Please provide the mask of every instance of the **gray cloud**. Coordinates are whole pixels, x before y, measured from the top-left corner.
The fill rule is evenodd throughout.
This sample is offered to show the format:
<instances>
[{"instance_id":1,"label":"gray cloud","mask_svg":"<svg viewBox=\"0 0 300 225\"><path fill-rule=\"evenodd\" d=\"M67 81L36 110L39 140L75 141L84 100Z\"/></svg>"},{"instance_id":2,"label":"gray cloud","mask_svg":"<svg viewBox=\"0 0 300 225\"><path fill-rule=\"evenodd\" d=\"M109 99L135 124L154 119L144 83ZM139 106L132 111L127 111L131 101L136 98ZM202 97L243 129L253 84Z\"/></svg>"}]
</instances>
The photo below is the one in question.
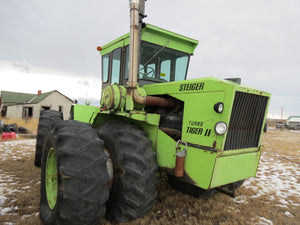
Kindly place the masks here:
<instances>
[{"instance_id":1,"label":"gray cloud","mask_svg":"<svg viewBox=\"0 0 300 225\"><path fill-rule=\"evenodd\" d=\"M86 86L90 86L89 82L86 80L80 80L82 81L78 81L78 83L83 85Z\"/></svg>"},{"instance_id":2,"label":"gray cloud","mask_svg":"<svg viewBox=\"0 0 300 225\"><path fill-rule=\"evenodd\" d=\"M22 72L29 73L31 72L30 66L28 64L20 62L11 62L11 66L16 70L18 70Z\"/></svg>"}]
</instances>

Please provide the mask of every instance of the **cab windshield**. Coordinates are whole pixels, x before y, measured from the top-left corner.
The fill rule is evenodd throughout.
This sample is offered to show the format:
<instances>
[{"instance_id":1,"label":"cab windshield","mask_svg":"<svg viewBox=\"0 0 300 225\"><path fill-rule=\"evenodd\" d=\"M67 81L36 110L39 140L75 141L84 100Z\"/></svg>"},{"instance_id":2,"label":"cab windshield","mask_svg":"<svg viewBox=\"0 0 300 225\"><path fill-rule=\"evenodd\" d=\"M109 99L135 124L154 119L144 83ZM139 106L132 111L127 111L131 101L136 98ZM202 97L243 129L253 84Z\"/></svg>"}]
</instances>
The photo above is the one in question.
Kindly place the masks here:
<instances>
[{"instance_id":1,"label":"cab windshield","mask_svg":"<svg viewBox=\"0 0 300 225\"><path fill-rule=\"evenodd\" d=\"M168 42L163 46L153 44L146 42L142 42L141 47L140 61L139 68L139 79L141 80L159 82L165 82L185 80L189 61L189 54L168 48ZM125 77L128 78L128 67L129 49L127 45L126 54L126 63L127 67Z\"/></svg>"}]
</instances>

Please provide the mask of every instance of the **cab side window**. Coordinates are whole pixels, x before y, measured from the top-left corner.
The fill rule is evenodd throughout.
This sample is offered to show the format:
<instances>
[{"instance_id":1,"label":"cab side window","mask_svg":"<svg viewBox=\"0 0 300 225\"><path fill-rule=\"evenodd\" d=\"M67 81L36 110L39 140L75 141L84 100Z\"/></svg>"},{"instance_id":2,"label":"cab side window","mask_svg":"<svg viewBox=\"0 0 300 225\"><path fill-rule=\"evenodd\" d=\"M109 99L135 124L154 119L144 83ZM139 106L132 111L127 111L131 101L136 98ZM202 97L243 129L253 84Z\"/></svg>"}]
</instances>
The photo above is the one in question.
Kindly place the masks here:
<instances>
[{"instance_id":1,"label":"cab side window","mask_svg":"<svg viewBox=\"0 0 300 225\"><path fill-rule=\"evenodd\" d=\"M107 54L103 56L102 59L102 82L106 83L108 82L109 74L109 54Z\"/></svg>"},{"instance_id":2,"label":"cab side window","mask_svg":"<svg viewBox=\"0 0 300 225\"><path fill-rule=\"evenodd\" d=\"M187 68L189 60L189 57L187 56L183 56L181 57L176 59L175 77L175 81L177 81L184 80L187 72Z\"/></svg>"},{"instance_id":3,"label":"cab side window","mask_svg":"<svg viewBox=\"0 0 300 225\"><path fill-rule=\"evenodd\" d=\"M119 49L114 50L112 56L112 71L111 84L117 83L118 84L119 84L120 78L121 59L121 48L117 48Z\"/></svg>"},{"instance_id":4,"label":"cab side window","mask_svg":"<svg viewBox=\"0 0 300 225\"><path fill-rule=\"evenodd\" d=\"M107 54L102 56L102 81L103 83L112 84L116 83L119 84L120 80L121 69L122 65L121 59L122 55L122 48L119 48Z\"/></svg>"},{"instance_id":5,"label":"cab side window","mask_svg":"<svg viewBox=\"0 0 300 225\"><path fill-rule=\"evenodd\" d=\"M170 81L171 75L171 60L165 60L161 62L160 78L161 79L168 81Z\"/></svg>"}]
</instances>

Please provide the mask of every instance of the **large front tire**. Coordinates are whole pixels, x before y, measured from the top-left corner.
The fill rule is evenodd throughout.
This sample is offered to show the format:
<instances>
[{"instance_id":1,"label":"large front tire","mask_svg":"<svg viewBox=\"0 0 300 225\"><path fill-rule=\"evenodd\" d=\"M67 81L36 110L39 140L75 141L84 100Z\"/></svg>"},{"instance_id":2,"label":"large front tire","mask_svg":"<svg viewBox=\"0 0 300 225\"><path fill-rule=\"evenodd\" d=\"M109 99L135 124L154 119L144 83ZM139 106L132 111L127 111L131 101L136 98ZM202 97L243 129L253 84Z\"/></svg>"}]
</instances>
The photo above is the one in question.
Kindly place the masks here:
<instances>
[{"instance_id":1,"label":"large front tire","mask_svg":"<svg viewBox=\"0 0 300 225\"><path fill-rule=\"evenodd\" d=\"M135 125L127 122L119 121L110 121L101 125L99 129L99 136L105 141L105 147L109 152L113 162L113 181L108 202L107 201L106 216L110 221L124 222L135 219L144 215L152 208L157 194L156 186L157 182L156 174L157 168L155 153L151 147L151 141L146 137L144 132Z\"/></svg>"},{"instance_id":2,"label":"large front tire","mask_svg":"<svg viewBox=\"0 0 300 225\"><path fill-rule=\"evenodd\" d=\"M51 224L61 225L65 224L72 225L77 225L81 224L90 225L98 225L101 219L105 214L105 204L108 198L108 185L107 187L108 175L106 164L107 158L103 150L103 142L98 136L96 131L88 124L70 120L64 121L56 122L53 127L46 136L42 159L41 185L40 215L44 224Z\"/></svg>"},{"instance_id":3,"label":"large front tire","mask_svg":"<svg viewBox=\"0 0 300 225\"><path fill-rule=\"evenodd\" d=\"M34 163L36 167L41 167L41 165L42 151L46 135L47 135L49 127L54 123L57 121L59 121L63 120L63 115L61 112L53 110L43 110L42 112L41 110L38 127L36 144L35 159Z\"/></svg>"}]
</instances>

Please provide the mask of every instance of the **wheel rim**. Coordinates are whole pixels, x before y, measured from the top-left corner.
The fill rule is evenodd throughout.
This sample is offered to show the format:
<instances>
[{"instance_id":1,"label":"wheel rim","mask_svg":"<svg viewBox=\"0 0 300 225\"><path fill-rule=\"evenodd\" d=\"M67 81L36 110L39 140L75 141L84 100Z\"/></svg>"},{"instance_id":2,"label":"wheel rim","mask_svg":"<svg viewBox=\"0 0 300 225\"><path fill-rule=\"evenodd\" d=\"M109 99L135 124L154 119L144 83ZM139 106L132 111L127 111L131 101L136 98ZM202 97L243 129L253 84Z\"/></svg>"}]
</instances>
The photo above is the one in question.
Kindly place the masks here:
<instances>
[{"instance_id":1,"label":"wheel rim","mask_svg":"<svg viewBox=\"0 0 300 225\"><path fill-rule=\"evenodd\" d=\"M57 197L58 186L57 179L57 161L55 149L52 147L49 151L47 157L46 166L45 177L46 191L47 201L50 209L54 209L55 205L56 205Z\"/></svg>"}]
</instances>

